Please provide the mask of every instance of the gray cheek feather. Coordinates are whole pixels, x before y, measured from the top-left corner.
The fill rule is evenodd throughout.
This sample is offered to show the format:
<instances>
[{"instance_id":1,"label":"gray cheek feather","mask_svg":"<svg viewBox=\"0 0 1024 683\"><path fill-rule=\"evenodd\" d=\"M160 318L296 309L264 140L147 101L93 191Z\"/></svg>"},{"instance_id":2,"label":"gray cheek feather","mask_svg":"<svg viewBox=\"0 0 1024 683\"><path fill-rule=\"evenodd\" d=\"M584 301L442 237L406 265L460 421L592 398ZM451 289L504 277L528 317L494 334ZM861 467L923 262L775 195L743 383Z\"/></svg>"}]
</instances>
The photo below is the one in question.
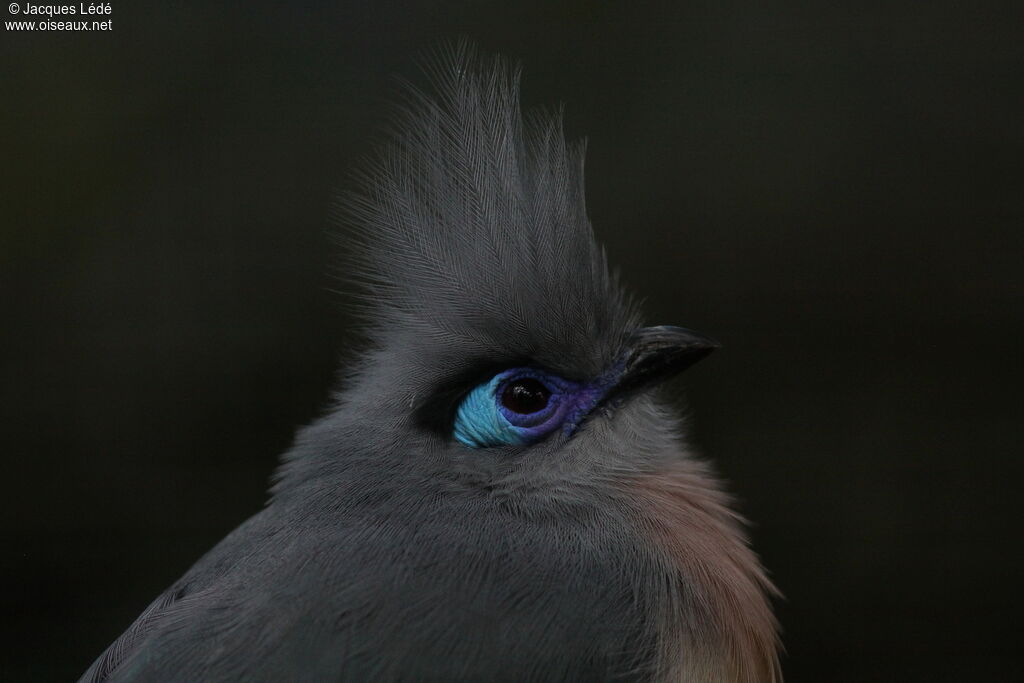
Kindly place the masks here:
<instances>
[{"instance_id":1,"label":"gray cheek feather","mask_svg":"<svg viewBox=\"0 0 1024 683\"><path fill-rule=\"evenodd\" d=\"M757 683L782 680L779 653L778 627L768 597L778 595L755 553L749 547L743 518L731 508L731 501L708 464L694 457L672 427L678 420L655 401L640 395L613 414L590 423L580 432L584 442L603 456L586 477L591 481L602 481L616 499L615 507L626 512L628 532L638 540L639 553L649 560L635 575L636 590L645 596L645 602L656 606L650 626L658 647L653 667L655 680L696 682Z\"/></svg>"}]
</instances>

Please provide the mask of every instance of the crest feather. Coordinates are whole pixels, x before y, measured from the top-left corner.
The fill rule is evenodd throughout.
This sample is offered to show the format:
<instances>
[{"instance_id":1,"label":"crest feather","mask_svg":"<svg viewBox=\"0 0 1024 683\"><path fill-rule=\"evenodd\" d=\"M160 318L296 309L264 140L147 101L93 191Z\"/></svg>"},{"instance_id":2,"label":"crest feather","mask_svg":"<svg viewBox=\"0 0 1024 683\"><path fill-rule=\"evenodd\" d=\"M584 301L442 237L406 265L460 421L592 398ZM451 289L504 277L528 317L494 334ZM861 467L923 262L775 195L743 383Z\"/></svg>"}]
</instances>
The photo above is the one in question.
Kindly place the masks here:
<instances>
[{"instance_id":1,"label":"crest feather","mask_svg":"<svg viewBox=\"0 0 1024 683\"><path fill-rule=\"evenodd\" d=\"M433 86L428 92L407 84L400 113L381 152L357 177L358 189L342 199L342 220L354 229L357 255L351 273L362 288L373 332L386 338L391 332L450 344L464 342L506 355L528 357L582 374L598 371L613 358L624 335L636 325L634 308L608 270L605 255L596 243L586 212L583 181L584 145L565 142L560 112L535 112L524 119L520 109L519 69L500 58L482 58L464 43L438 54L424 69Z\"/></svg>"}]
</instances>

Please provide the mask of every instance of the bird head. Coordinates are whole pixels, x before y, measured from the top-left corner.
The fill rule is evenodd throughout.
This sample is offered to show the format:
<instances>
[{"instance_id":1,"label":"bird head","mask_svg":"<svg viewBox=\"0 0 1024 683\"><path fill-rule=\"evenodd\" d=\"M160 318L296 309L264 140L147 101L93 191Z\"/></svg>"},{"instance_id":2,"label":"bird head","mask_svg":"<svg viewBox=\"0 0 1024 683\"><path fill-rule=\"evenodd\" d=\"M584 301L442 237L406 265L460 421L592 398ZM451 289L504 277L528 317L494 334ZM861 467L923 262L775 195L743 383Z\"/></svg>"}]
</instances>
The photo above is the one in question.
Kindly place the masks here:
<instances>
[{"instance_id":1,"label":"bird head","mask_svg":"<svg viewBox=\"0 0 1024 683\"><path fill-rule=\"evenodd\" d=\"M391 462L489 481L566 469L565 463L637 458L637 433L671 432L672 421L645 401L648 388L694 364L718 346L712 339L676 326L641 327L637 306L609 270L604 252L596 243L584 203L583 145L566 143L559 113L537 112L524 117L519 103L518 70L497 59L487 61L461 46L435 62L428 71L434 86L429 93L407 86L405 105L386 143L355 179L357 188L339 201L345 249L355 255L346 271L357 284L371 349L354 367L339 398L351 423L342 428L347 444L366 442L369 459L388 454ZM638 420L658 422L655 429L641 429Z\"/></svg>"}]
</instances>

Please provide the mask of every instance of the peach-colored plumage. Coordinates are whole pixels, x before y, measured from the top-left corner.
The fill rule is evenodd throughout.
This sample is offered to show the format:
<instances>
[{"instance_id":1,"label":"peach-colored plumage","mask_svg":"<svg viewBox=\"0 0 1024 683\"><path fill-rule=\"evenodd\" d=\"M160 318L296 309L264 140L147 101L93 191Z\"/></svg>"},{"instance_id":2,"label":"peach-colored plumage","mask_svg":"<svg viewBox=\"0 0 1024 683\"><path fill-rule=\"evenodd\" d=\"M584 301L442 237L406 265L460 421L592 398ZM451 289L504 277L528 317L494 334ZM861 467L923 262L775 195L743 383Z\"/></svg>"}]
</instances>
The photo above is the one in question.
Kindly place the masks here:
<instances>
[{"instance_id":1,"label":"peach-colored plumage","mask_svg":"<svg viewBox=\"0 0 1024 683\"><path fill-rule=\"evenodd\" d=\"M664 613L659 652L659 677L667 681L749 683L780 682L778 626L767 597L779 593L766 576L758 558L748 546L742 518L728 507L729 499L705 465L695 460L682 460L663 472L642 475L629 482L640 526L663 551L666 572Z\"/></svg>"}]
</instances>

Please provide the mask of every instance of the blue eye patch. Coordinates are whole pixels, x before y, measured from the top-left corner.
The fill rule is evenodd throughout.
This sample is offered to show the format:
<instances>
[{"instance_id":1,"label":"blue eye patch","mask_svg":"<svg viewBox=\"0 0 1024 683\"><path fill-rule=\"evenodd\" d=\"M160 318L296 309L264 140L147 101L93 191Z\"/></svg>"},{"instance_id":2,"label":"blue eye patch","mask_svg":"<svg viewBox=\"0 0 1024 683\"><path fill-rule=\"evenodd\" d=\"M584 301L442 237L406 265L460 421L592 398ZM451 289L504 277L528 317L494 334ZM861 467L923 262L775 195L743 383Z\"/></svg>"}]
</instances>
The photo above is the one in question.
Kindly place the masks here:
<instances>
[{"instance_id":1,"label":"blue eye patch","mask_svg":"<svg viewBox=\"0 0 1024 683\"><path fill-rule=\"evenodd\" d=\"M472 449L505 445L527 445L537 441L561 426L565 426L567 434L572 432L578 422L600 399L604 391L598 387L572 382L535 368L514 368L497 374L490 380L474 388L463 400L457 409L454 427L454 438Z\"/></svg>"}]
</instances>

